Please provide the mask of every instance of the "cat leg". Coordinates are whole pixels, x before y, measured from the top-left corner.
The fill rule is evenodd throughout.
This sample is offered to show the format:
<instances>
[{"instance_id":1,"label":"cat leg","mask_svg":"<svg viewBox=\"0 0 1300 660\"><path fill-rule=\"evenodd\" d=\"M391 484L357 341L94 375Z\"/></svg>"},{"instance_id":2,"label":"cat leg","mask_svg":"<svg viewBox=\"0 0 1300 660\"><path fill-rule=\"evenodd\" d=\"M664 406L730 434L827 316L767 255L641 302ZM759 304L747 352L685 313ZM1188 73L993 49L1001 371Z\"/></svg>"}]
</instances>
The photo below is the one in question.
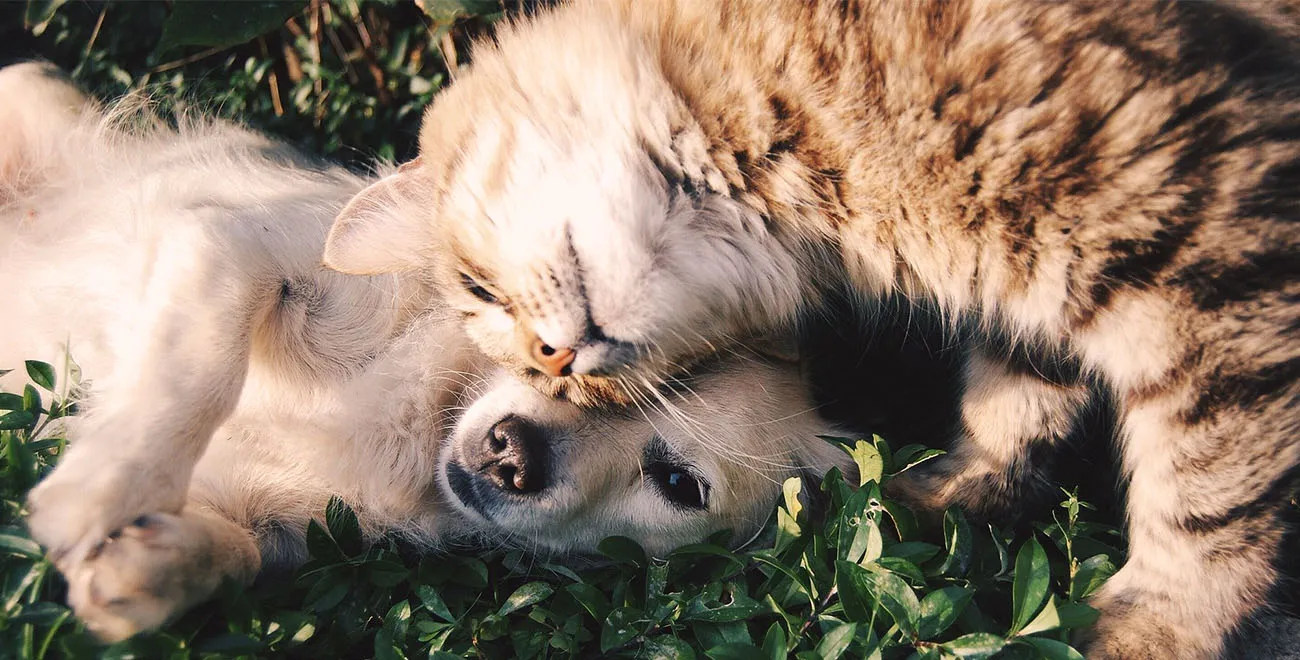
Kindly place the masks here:
<instances>
[{"instance_id":1,"label":"cat leg","mask_svg":"<svg viewBox=\"0 0 1300 660\"><path fill-rule=\"evenodd\" d=\"M96 636L107 642L122 640L144 630L155 629L213 595L225 578L250 583L260 568L259 550L250 531L204 508L191 504L178 514L158 513L146 515L111 533L78 562L58 564L69 582L68 603Z\"/></svg>"},{"instance_id":2,"label":"cat leg","mask_svg":"<svg viewBox=\"0 0 1300 660\"><path fill-rule=\"evenodd\" d=\"M1215 365L1213 377L1195 379L1175 391L1157 396L1129 392L1124 415L1123 462L1130 481L1128 492L1129 559L1091 601L1103 614L1088 636L1088 658L1217 658L1224 638L1249 614L1264 603L1276 576L1275 561L1284 531L1283 513L1294 487L1300 451L1295 442L1294 407L1298 393L1294 384L1268 400L1224 405L1224 398L1249 393L1249 383L1265 384L1268 374L1267 367L1251 375L1225 376L1227 364ZM1221 386L1234 381L1244 387L1227 391Z\"/></svg>"},{"instance_id":3,"label":"cat leg","mask_svg":"<svg viewBox=\"0 0 1300 660\"><path fill-rule=\"evenodd\" d=\"M1038 447L1050 448L1070 434L1081 407L1091 398L1087 386L1076 382L1051 382L1029 368L1011 362L984 349L975 348L966 361L961 411L962 429L946 455L908 471L888 483L888 492L922 510L939 511L956 504L979 518L1001 518L1013 512L1022 494L1042 485L1042 473L1036 469L1031 456Z\"/></svg>"},{"instance_id":4,"label":"cat leg","mask_svg":"<svg viewBox=\"0 0 1300 660\"><path fill-rule=\"evenodd\" d=\"M67 452L56 469L33 490L28 499L31 534L57 561L67 555L72 564L115 529L144 514L178 513L184 505L193 468L217 427L230 415L236 405L247 374L252 319L276 288L255 275L266 268L254 262L254 247L241 248L224 229L178 218L158 239L141 292L123 291L119 318L109 323L116 363L111 374L95 374L88 414L81 420Z\"/></svg>"}]
</instances>

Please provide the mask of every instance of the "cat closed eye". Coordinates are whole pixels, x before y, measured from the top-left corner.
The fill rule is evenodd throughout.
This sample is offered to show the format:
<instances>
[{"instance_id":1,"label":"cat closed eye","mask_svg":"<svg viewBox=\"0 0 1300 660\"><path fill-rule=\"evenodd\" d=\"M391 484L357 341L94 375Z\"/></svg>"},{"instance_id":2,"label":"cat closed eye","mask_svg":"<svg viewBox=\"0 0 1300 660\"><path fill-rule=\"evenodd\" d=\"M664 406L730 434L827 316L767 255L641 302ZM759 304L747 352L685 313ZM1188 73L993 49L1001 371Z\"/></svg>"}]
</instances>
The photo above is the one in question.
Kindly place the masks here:
<instances>
[{"instance_id":1,"label":"cat closed eye","mask_svg":"<svg viewBox=\"0 0 1300 660\"><path fill-rule=\"evenodd\" d=\"M485 303L490 304L500 304L500 300L491 292L484 287L475 279L470 275L462 273L461 278L462 284L469 293Z\"/></svg>"}]
</instances>

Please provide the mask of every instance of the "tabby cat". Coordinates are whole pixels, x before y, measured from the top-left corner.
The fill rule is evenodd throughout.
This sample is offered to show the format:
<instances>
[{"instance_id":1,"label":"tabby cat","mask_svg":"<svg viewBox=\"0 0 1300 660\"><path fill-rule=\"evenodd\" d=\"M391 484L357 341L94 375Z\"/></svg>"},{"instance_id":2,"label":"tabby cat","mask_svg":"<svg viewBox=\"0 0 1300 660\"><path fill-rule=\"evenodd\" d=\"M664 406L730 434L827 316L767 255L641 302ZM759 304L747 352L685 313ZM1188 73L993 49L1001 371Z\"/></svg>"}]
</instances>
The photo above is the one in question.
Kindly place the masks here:
<instances>
[{"instance_id":1,"label":"tabby cat","mask_svg":"<svg viewBox=\"0 0 1300 660\"><path fill-rule=\"evenodd\" d=\"M692 365L737 343L781 344L831 293L847 289L866 316L887 293L934 305L951 325L972 324L1005 339L976 352L965 371L961 434L942 465L905 483L899 491L926 508L957 504L989 516L1016 506L1018 487L1035 474L1029 451L1056 443L1099 387L1122 409L1121 458L1128 483L1130 560L1092 601L1102 612L1087 649L1091 658L1209 658L1219 653L1225 636L1267 599L1282 531L1280 514L1300 472L1300 340L1300 56L1284 11L1258 4L956 0L950 2L610 0L575 2L503 29L426 115L419 161L357 197L336 223L324 258L348 273L420 269L436 280L482 349L544 390L588 405L641 399ZM393 195L416 197L428 212L415 216L391 211Z\"/></svg>"}]
</instances>

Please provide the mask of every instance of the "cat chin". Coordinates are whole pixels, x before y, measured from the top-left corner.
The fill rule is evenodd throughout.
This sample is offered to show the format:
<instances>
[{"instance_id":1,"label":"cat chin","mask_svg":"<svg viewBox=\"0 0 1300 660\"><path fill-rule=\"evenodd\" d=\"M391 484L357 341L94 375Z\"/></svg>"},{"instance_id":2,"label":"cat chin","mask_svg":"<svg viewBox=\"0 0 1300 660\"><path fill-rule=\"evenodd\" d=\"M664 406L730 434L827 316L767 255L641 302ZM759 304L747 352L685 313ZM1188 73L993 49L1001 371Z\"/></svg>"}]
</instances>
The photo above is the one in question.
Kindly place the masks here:
<instances>
[{"instance_id":1,"label":"cat chin","mask_svg":"<svg viewBox=\"0 0 1300 660\"><path fill-rule=\"evenodd\" d=\"M592 408L633 405L635 402L628 393L642 389L615 377L579 375L563 377L553 377L543 374L532 368L526 368L514 374L519 378L541 393L552 398L566 400L584 408Z\"/></svg>"}]
</instances>

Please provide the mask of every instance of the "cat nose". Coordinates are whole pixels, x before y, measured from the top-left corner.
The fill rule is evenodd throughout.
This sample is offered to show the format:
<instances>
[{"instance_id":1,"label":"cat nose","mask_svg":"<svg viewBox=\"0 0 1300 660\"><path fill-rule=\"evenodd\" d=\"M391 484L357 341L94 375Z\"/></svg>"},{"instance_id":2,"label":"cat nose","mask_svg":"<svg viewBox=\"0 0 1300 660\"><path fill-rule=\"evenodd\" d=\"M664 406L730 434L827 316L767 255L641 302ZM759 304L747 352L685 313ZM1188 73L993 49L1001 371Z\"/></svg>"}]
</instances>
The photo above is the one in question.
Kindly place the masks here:
<instances>
[{"instance_id":1,"label":"cat nose","mask_svg":"<svg viewBox=\"0 0 1300 660\"><path fill-rule=\"evenodd\" d=\"M548 476L548 444L547 431L535 424L520 417L509 416L494 424L488 431L483 455L484 463L479 471L486 480L500 490L517 494L532 494L546 489Z\"/></svg>"},{"instance_id":2,"label":"cat nose","mask_svg":"<svg viewBox=\"0 0 1300 660\"><path fill-rule=\"evenodd\" d=\"M532 337L529 348L529 355L535 367L544 373L552 377L558 377L569 376L572 372L572 364L576 356L576 352L570 348L559 348L551 346L537 337Z\"/></svg>"}]
</instances>

